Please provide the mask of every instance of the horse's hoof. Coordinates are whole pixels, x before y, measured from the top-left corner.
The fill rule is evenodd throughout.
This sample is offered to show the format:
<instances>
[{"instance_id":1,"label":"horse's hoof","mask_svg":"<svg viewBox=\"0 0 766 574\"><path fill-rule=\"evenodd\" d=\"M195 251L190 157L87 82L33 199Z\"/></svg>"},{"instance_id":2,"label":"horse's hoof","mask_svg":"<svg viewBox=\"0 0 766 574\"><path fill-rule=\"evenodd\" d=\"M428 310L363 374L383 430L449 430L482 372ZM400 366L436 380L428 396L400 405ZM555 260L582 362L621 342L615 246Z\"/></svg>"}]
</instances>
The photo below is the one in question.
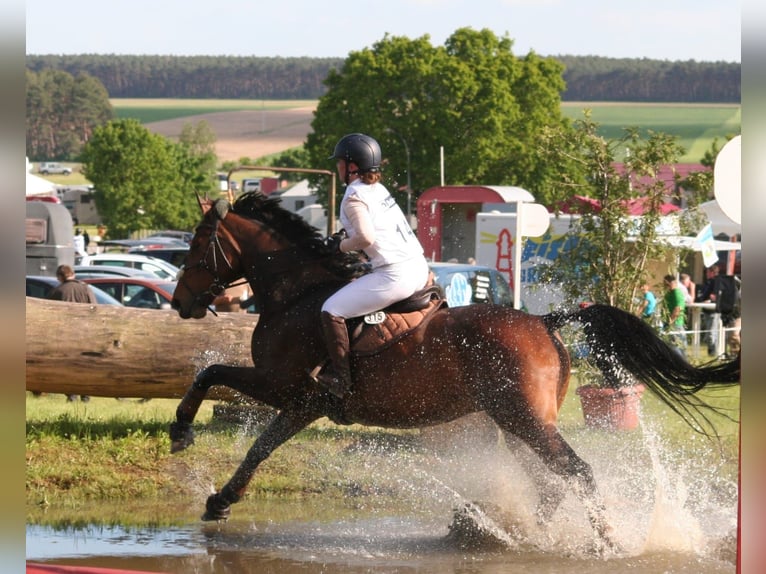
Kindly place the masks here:
<instances>
[{"instance_id":1,"label":"horse's hoof","mask_svg":"<svg viewBox=\"0 0 766 574\"><path fill-rule=\"evenodd\" d=\"M208 497L206 504L206 512L202 515L201 520L206 521L227 521L230 515L231 511L230 505L222 500L220 494L216 493Z\"/></svg>"},{"instance_id":2,"label":"horse's hoof","mask_svg":"<svg viewBox=\"0 0 766 574\"><path fill-rule=\"evenodd\" d=\"M185 423L173 422L170 426L170 433L171 445L170 452L173 454L186 449L194 444L194 433L191 425Z\"/></svg>"}]
</instances>

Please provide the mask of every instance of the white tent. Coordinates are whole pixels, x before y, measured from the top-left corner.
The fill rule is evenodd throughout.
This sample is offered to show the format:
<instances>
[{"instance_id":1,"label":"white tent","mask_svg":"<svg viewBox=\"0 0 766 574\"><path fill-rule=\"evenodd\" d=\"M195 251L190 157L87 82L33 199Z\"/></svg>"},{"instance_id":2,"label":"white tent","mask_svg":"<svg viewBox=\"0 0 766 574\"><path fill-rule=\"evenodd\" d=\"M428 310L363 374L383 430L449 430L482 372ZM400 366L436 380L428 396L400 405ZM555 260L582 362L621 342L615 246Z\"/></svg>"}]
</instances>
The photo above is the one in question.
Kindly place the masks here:
<instances>
[{"instance_id":1,"label":"white tent","mask_svg":"<svg viewBox=\"0 0 766 574\"><path fill-rule=\"evenodd\" d=\"M706 215L712 226L713 234L716 235L723 233L730 236L741 233L741 224L735 222L726 216L718 204L717 199L700 204L700 208Z\"/></svg>"},{"instance_id":2,"label":"white tent","mask_svg":"<svg viewBox=\"0 0 766 574\"><path fill-rule=\"evenodd\" d=\"M30 173L26 173L26 196L37 195L56 195L56 186L48 180L34 175Z\"/></svg>"},{"instance_id":3,"label":"white tent","mask_svg":"<svg viewBox=\"0 0 766 574\"><path fill-rule=\"evenodd\" d=\"M45 179L34 175L30 172L33 166L26 157L26 196L43 195L56 195L56 185Z\"/></svg>"}]
</instances>

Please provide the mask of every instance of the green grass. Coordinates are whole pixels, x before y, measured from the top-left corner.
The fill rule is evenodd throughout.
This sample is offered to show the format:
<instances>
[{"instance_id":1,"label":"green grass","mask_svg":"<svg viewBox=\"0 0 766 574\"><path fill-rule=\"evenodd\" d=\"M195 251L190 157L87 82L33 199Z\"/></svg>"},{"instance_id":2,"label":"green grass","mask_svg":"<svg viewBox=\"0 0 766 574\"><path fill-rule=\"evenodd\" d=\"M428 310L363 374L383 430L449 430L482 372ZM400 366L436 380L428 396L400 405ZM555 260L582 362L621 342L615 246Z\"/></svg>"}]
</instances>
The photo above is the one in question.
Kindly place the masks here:
<instances>
[{"instance_id":1,"label":"green grass","mask_svg":"<svg viewBox=\"0 0 766 574\"><path fill-rule=\"evenodd\" d=\"M26 505L32 522L80 508L86 513L89 501L102 503L118 501L132 506L144 504L153 513L158 505L195 509L202 494L227 481L262 427L249 428L213 417L213 401L205 401L195 421L196 443L184 452L170 455L168 428L175 416L178 399L156 399L143 403L95 397L88 403L67 402L62 394L35 397L28 392L26 411ZM425 469L439 460L424 444L419 430L392 430L359 426L337 426L323 418L280 447L261 465L246 494L250 500L302 500L320 497L335 501L364 493L399 497L398 477L412 464ZM671 452L687 453L683 456L695 469L717 468L722 480L737 480L739 423L713 415L718 440L698 435L648 391L642 399L643 420L650 426L636 430L615 432L593 429L585 426L574 379L558 419L562 434L586 460L598 453L628 449L644 452L644 434L652 428ZM737 415L739 403L739 386L705 398ZM381 467L393 469L382 474ZM692 444L696 452L688 454Z\"/></svg>"},{"instance_id":2,"label":"green grass","mask_svg":"<svg viewBox=\"0 0 766 574\"><path fill-rule=\"evenodd\" d=\"M729 136L741 134L741 106L730 104L715 105L711 104L625 104L590 102L568 102L563 104L562 111L566 117L573 119L583 118L583 109L591 109L592 119L600 125L599 133L607 139L616 139L624 135L624 129L630 127L638 127L644 136L649 130L665 133L678 137L678 143L685 149L685 153L680 159L680 163L695 163L700 161L716 137L721 148Z\"/></svg>"},{"instance_id":3,"label":"green grass","mask_svg":"<svg viewBox=\"0 0 766 574\"><path fill-rule=\"evenodd\" d=\"M110 101L113 107L116 117L121 119L130 118L136 119L143 124L172 119L211 113L231 111L260 110L280 110L300 107L315 106L316 102L312 100L247 100L225 99L220 100L206 99L128 99L112 98Z\"/></svg>"}]
</instances>

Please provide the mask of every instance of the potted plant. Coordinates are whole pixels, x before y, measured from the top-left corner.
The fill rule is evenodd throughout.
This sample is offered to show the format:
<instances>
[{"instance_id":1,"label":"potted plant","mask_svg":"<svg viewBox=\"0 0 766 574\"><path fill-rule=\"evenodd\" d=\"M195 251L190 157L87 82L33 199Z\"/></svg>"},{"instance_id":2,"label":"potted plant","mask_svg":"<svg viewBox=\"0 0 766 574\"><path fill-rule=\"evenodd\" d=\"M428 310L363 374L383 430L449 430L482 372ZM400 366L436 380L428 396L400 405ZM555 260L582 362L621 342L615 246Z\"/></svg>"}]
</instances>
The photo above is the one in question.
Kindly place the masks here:
<instances>
[{"instance_id":1,"label":"potted plant","mask_svg":"<svg viewBox=\"0 0 766 574\"><path fill-rule=\"evenodd\" d=\"M611 369L607 365L605 374L590 361L598 363L599 359L590 356L590 351L585 343L579 342L573 346L573 361L579 383L576 392L580 400L586 426L593 428L612 430L632 430L638 426L640 414L640 400L646 386L639 382L629 385L619 384L610 377Z\"/></svg>"}]
</instances>

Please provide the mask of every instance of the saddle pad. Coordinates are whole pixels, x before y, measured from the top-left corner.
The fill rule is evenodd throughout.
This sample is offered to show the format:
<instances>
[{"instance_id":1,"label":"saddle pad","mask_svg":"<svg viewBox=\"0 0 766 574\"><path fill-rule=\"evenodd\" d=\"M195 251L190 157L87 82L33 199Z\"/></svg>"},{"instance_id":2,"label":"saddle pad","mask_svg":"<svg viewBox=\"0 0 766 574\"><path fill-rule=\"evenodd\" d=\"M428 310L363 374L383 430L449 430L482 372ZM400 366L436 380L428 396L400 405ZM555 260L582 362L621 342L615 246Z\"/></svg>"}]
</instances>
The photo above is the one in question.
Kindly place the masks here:
<instances>
[{"instance_id":1,"label":"saddle pad","mask_svg":"<svg viewBox=\"0 0 766 574\"><path fill-rule=\"evenodd\" d=\"M406 313L386 313L384 321L374 324L369 324L362 322L352 334L351 349L352 354L358 356L369 356L380 352L410 333L419 326L425 323L436 310L446 305L446 301L433 297L426 308Z\"/></svg>"}]
</instances>

